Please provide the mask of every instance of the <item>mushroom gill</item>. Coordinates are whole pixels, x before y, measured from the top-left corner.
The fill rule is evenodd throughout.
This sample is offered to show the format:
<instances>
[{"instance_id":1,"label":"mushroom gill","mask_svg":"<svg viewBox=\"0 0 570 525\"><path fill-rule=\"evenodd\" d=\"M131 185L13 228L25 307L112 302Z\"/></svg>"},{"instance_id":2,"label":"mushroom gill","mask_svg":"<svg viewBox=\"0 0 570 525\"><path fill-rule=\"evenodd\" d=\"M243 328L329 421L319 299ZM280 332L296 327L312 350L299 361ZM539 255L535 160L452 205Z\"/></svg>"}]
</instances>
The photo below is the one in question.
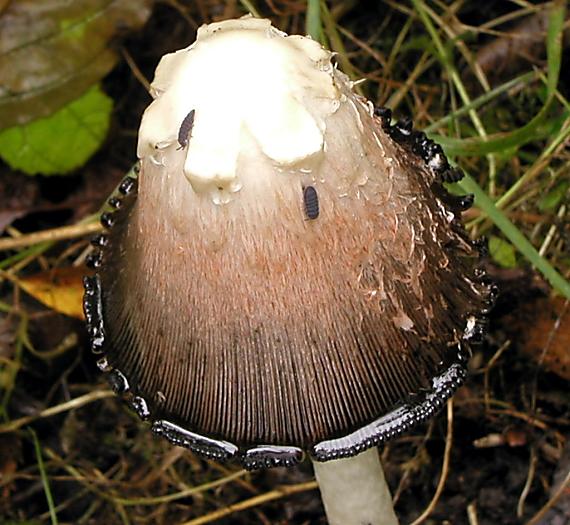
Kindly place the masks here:
<instances>
[{"instance_id":1,"label":"mushroom gill","mask_svg":"<svg viewBox=\"0 0 570 525\"><path fill-rule=\"evenodd\" d=\"M109 231L96 241L100 249L91 258L97 274L86 280L85 308L94 350L105 354L100 366L156 432L209 457L239 456L248 467L297 461L299 448L322 460L353 455L400 432L437 410L463 379L471 342L480 335L482 315L489 303L489 288L476 268L478 253L462 228L459 216L470 200L449 195L442 184L460 175L448 165L440 148L405 122L390 124L390 115L353 93L351 81L331 64L331 54L309 39L284 35L266 21L247 18L203 26L193 46L162 58L153 85L154 100L145 113L139 137L140 174L122 185L123 198L113 202L118 209L102 218Z\"/></svg>"}]
</instances>

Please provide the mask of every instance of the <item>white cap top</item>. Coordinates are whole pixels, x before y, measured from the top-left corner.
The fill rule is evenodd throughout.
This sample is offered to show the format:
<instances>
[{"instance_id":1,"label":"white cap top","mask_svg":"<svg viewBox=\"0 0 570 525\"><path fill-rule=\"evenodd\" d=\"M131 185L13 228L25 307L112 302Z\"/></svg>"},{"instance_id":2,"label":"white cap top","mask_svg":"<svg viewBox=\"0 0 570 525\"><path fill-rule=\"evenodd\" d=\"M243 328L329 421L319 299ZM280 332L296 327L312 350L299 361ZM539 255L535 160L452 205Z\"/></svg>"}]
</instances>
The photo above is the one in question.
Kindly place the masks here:
<instances>
[{"instance_id":1,"label":"white cap top","mask_svg":"<svg viewBox=\"0 0 570 525\"><path fill-rule=\"evenodd\" d=\"M179 148L178 138L181 124L192 109L196 111L190 138L185 148L184 173L196 192L227 188L236 184L238 156L254 143L274 165L285 167L298 164L304 160L321 154L324 149L325 119L339 108L341 95L334 82L334 68L331 62L331 53L309 38L297 36L288 36L271 26L269 21L247 17L236 20L230 20L203 26L199 29L196 42L189 47L163 57L159 64L150 92L155 99L145 112L139 132L138 156L142 158L151 155L158 149Z\"/></svg>"}]
</instances>

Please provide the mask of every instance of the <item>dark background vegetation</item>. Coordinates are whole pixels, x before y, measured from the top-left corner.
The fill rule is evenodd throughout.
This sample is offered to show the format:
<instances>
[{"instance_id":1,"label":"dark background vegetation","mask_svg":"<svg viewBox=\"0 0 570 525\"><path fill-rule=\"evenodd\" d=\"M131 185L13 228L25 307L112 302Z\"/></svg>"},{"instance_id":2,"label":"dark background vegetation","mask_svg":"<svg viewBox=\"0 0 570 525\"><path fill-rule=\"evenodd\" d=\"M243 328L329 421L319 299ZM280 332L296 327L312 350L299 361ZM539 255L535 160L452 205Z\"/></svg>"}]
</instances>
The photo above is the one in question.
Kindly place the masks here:
<instances>
[{"instance_id":1,"label":"dark background vegetation","mask_svg":"<svg viewBox=\"0 0 570 525\"><path fill-rule=\"evenodd\" d=\"M57 312L62 308L38 302L37 282L61 294L67 289L72 303L80 301L80 280L88 247L88 231L79 227L73 237L44 245L45 238L0 253L0 524L181 524L218 523L307 524L326 523L309 461L295 469L240 474L235 464L221 465L200 459L151 436L149 429L108 391L89 352L83 321ZM488 236L492 250L483 263L498 284L499 294L485 341L471 358L469 379L455 396L451 428L444 411L437 418L388 444L381 452L401 523L413 522L430 505L439 483L442 491L425 524L570 524L569 494L559 484L568 483L570 415L569 411L570 337L568 298L555 292L489 216L487 208L478 205L464 214L472 237ZM471 101L516 77L531 74L507 90L497 93L475 110L486 134L511 133L531 121L548 100L544 78L548 71L545 4L520 0L399 2L340 0L327 2L318 19L324 43L339 53L339 65L355 79L367 78L359 89L377 105L389 105L397 118L413 116L416 128L433 127L436 134L461 138L479 137L473 118L466 114L439 125L439 120L465 105L453 76L455 70ZM137 127L150 98L141 79L151 80L160 56L191 44L200 24L243 15L250 6L286 32L305 34L307 4L300 0L217 1L213 0L167 0L156 2L144 27L108 41L120 59L103 81L103 90L115 101L111 125L103 146L82 167L65 176L29 176L0 164L0 211L4 240L73 224L96 212L135 161ZM560 275L569 276L570 103L569 58L564 53L557 91L541 122L516 144L489 154L458 154L456 159L495 201L505 195L518 180L524 179L501 208L517 232L522 233ZM416 8L426 9L451 61L445 64Z\"/></svg>"}]
</instances>

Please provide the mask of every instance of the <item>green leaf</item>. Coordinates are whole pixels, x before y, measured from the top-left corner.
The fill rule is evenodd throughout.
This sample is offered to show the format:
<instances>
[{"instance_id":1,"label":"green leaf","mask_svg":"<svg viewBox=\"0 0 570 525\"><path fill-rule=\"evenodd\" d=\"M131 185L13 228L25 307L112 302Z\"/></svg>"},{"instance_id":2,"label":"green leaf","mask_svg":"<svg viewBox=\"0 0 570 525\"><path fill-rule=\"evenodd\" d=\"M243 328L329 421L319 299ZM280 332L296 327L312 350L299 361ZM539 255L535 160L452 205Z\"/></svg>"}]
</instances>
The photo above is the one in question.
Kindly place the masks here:
<instances>
[{"instance_id":1,"label":"green leaf","mask_svg":"<svg viewBox=\"0 0 570 525\"><path fill-rule=\"evenodd\" d=\"M105 138L108 130L113 102L98 86L94 86L81 97L48 117L36 120L23 126L15 126L0 132L0 155L11 167L31 175L38 174L50 175L67 173L83 165L87 160L99 147Z\"/></svg>"},{"instance_id":2,"label":"green leaf","mask_svg":"<svg viewBox=\"0 0 570 525\"><path fill-rule=\"evenodd\" d=\"M496 236L491 236L489 240L489 253L494 261L504 268L511 268L516 267L517 264L515 250L513 246L508 242Z\"/></svg>"},{"instance_id":3,"label":"green leaf","mask_svg":"<svg viewBox=\"0 0 570 525\"><path fill-rule=\"evenodd\" d=\"M566 181L562 181L548 192L545 196L541 198L538 204L538 207L541 212L550 211L548 212L554 211L565 197L570 187L570 182Z\"/></svg>"}]
</instances>

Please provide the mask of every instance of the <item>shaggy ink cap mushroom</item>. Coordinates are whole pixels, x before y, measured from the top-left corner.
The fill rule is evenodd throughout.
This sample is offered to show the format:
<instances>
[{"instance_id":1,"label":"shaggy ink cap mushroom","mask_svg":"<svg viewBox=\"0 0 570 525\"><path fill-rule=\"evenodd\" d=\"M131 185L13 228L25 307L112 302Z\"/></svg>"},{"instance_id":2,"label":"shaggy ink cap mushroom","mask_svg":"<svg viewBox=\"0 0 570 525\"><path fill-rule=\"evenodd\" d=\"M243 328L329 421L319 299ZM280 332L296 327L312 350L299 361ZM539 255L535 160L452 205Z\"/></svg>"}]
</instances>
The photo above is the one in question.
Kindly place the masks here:
<instances>
[{"instance_id":1,"label":"shaggy ink cap mushroom","mask_svg":"<svg viewBox=\"0 0 570 525\"><path fill-rule=\"evenodd\" d=\"M350 80L331 63L332 54L310 39L278 32L267 20L244 18L202 26L194 45L162 58L150 91L154 99L142 118L138 146L141 173L123 183L117 209L103 218L107 233L96 241L95 275L86 279L85 309L94 351L105 354L99 365L142 417L151 422L153 431L204 456L219 459L237 458L248 468L291 464L301 461L303 450L319 461L353 456L400 433L435 413L463 380L471 343L481 335L482 315L489 306L490 290L476 266L479 254L460 224L460 215L470 200L449 195L442 184L461 175L449 166L440 147L403 121L392 124L389 110L379 109L353 92Z\"/></svg>"}]
</instances>

